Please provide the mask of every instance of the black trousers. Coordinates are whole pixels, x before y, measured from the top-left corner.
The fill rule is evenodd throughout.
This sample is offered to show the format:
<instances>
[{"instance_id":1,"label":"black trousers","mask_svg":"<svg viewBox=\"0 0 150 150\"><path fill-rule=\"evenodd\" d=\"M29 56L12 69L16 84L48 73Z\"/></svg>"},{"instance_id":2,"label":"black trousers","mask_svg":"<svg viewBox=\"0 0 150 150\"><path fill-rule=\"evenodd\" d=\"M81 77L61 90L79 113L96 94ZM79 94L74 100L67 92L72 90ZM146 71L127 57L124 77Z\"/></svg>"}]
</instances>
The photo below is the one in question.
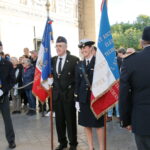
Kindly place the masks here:
<instances>
[{"instance_id":1,"label":"black trousers","mask_svg":"<svg viewBox=\"0 0 150 150\"><path fill-rule=\"evenodd\" d=\"M150 135L139 135L135 134L135 139L137 146L138 150L150 150Z\"/></svg>"},{"instance_id":2,"label":"black trousers","mask_svg":"<svg viewBox=\"0 0 150 150\"><path fill-rule=\"evenodd\" d=\"M74 101L68 102L65 101L61 99L59 100L58 101L54 103L55 118L56 122L56 127L58 139L58 142L62 145L67 145L68 142L66 136L66 128L67 130L68 137L69 141L69 144L72 146L77 146L78 142L77 144L77 131L76 114L75 103Z\"/></svg>"},{"instance_id":3,"label":"black trousers","mask_svg":"<svg viewBox=\"0 0 150 150\"><path fill-rule=\"evenodd\" d=\"M10 143L15 141L15 136L13 127L11 118L10 113L9 102L7 94L6 96L3 96L4 100L3 98L3 103L0 103L0 111L1 111L4 122L5 128L5 132L6 138L9 144Z\"/></svg>"}]
</instances>

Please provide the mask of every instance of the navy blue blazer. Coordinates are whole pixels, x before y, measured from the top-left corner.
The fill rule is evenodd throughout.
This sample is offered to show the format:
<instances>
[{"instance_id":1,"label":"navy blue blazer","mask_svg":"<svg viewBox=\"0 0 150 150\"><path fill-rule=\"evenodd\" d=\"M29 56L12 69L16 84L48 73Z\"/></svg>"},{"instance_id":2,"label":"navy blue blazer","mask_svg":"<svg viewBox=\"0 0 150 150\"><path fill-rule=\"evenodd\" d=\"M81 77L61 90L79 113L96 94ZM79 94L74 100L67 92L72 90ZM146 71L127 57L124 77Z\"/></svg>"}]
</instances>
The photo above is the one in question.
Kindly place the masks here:
<instances>
[{"instance_id":1,"label":"navy blue blazer","mask_svg":"<svg viewBox=\"0 0 150 150\"><path fill-rule=\"evenodd\" d=\"M80 102L82 103L86 103L88 99L89 101L90 97L90 93L91 93L90 89L90 85L92 85L93 75L95 62L95 58L93 55L93 58L91 60L89 65L87 67L86 65L86 61L84 60L79 62L79 63L76 68L75 81L75 92L74 97L75 95L75 100ZM89 82L88 84L84 76L83 71L84 70Z\"/></svg>"},{"instance_id":2,"label":"navy blue blazer","mask_svg":"<svg viewBox=\"0 0 150 150\"><path fill-rule=\"evenodd\" d=\"M13 69L12 63L4 59L3 58L0 62L0 77L1 85L0 89L5 93L3 94L8 94L9 90L14 86L15 82L15 75Z\"/></svg>"},{"instance_id":3,"label":"navy blue blazer","mask_svg":"<svg viewBox=\"0 0 150 150\"><path fill-rule=\"evenodd\" d=\"M123 126L132 125L133 132L140 135L150 135L150 46L145 48L145 49L138 53L136 53L124 59L122 66L120 80L120 90L119 103L120 117L122 125Z\"/></svg>"}]
</instances>

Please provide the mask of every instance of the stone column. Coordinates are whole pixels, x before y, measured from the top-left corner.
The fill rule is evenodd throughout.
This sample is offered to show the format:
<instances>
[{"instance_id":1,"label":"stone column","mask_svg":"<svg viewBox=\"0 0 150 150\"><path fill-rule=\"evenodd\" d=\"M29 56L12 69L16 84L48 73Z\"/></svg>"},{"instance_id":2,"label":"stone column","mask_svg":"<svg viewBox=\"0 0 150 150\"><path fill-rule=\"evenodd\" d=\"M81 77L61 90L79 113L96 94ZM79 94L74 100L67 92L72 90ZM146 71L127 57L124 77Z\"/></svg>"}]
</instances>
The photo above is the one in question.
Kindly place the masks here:
<instances>
[{"instance_id":1,"label":"stone column","mask_svg":"<svg viewBox=\"0 0 150 150\"><path fill-rule=\"evenodd\" d=\"M80 40L84 38L88 38L95 41L96 39L96 29L95 14L95 0L78 0L78 4L79 16L79 38Z\"/></svg>"}]
</instances>

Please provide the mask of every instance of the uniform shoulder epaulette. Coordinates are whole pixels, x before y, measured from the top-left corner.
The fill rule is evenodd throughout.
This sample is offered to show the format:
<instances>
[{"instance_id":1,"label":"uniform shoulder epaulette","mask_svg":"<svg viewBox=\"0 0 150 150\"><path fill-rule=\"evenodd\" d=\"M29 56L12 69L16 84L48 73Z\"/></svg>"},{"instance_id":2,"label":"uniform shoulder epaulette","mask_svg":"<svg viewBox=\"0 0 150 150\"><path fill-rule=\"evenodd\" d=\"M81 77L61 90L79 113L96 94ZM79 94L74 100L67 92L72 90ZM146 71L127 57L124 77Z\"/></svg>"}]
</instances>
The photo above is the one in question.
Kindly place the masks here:
<instances>
[{"instance_id":1,"label":"uniform shoulder epaulette","mask_svg":"<svg viewBox=\"0 0 150 150\"><path fill-rule=\"evenodd\" d=\"M125 59L135 55L137 53L135 52L132 53L127 55L123 58Z\"/></svg>"}]
</instances>

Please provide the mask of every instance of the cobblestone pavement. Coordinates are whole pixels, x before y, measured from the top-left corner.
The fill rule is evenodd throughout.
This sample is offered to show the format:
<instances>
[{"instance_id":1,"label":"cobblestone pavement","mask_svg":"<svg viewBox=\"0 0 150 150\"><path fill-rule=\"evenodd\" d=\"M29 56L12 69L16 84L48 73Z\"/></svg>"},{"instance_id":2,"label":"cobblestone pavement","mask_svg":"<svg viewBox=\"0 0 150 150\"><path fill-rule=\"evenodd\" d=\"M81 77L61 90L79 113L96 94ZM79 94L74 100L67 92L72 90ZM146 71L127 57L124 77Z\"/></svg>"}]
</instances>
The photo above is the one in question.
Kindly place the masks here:
<instances>
[{"instance_id":1,"label":"cobblestone pavement","mask_svg":"<svg viewBox=\"0 0 150 150\"><path fill-rule=\"evenodd\" d=\"M35 116L27 116L23 113L19 115L13 115L12 117L15 131L16 135L16 142L17 146L15 150L51 150L50 145L50 121L49 117L41 117L40 113ZM113 122L107 123L107 150L136 150L133 134L125 130L120 128L119 125L116 120L111 121ZM86 137L84 133L83 127L79 126L78 127L78 141L79 143L78 150L88 150L87 144ZM8 150L8 146L7 142L5 138L4 128L3 121L1 115L0 116L0 150ZM95 150L99 150L98 148L98 144L95 129L94 132L94 142ZM54 146L58 145L55 129L54 127ZM55 120L54 123L55 125Z\"/></svg>"}]
</instances>

